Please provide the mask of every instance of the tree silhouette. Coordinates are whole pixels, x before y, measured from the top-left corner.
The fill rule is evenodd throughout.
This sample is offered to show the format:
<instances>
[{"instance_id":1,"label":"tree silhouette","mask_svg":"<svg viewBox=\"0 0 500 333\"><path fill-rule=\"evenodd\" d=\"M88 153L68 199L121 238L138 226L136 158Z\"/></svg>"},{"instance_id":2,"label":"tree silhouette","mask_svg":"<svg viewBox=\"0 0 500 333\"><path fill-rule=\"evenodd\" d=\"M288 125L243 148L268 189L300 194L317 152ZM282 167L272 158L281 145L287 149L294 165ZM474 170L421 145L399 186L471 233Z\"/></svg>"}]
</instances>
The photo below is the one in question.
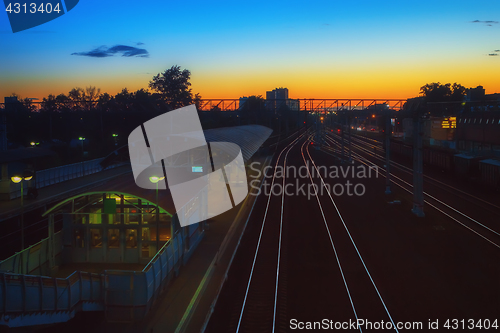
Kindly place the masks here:
<instances>
[{"instance_id":1,"label":"tree silhouette","mask_svg":"<svg viewBox=\"0 0 500 333\"><path fill-rule=\"evenodd\" d=\"M165 103L168 109L171 110L192 104L193 102L193 95L191 89L190 90L191 83L189 82L191 73L188 69L181 70L180 66L175 65L161 73L157 74L149 83L149 87L158 93ZM197 94L196 97L198 101L201 97Z\"/></svg>"},{"instance_id":2,"label":"tree silhouette","mask_svg":"<svg viewBox=\"0 0 500 333\"><path fill-rule=\"evenodd\" d=\"M100 93L100 88L96 88L95 86L89 86L88 88L87 86L83 92L83 99L85 104L84 107L87 110L91 110L94 106L94 102L99 99Z\"/></svg>"},{"instance_id":3,"label":"tree silhouette","mask_svg":"<svg viewBox=\"0 0 500 333\"><path fill-rule=\"evenodd\" d=\"M467 93L467 88L458 83L450 84L452 83L441 84L440 82L423 85L420 89L420 92L427 100L429 112L434 116L443 116L456 115L461 110L461 102Z\"/></svg>"},{"instance_id":4,"label":"tree silhouette","mask_svg":"<svg viewBox=\"0 0 500 333\"><path fill-rule=\"evenodd\" d=\"M467 93L467 89L463 86L461 84L455 83L452 85L451 83L441 84L440 82L434 83L427 84L421 87L420 90L421 95L425 96L428 102L440 102L461 101L466 93Z\"/></svg>"}]
</instances>

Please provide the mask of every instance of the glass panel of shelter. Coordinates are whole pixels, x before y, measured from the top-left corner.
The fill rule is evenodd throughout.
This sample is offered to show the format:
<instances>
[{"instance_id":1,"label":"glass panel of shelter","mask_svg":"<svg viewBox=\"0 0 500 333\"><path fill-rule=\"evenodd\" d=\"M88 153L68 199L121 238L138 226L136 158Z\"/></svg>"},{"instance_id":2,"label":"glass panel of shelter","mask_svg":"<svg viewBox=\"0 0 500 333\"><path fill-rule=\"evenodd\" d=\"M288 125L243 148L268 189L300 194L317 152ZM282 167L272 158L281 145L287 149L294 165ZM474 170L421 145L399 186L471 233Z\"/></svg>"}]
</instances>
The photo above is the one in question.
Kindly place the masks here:
<instances>
[{"instance_id":1,"label":"glass panel of shelter","mask_svg":"<svg viewBox=\"0 0 500 333\"><path fill-rule=\"evenodd\" d=\"M87 246L91 248L102 248L103 245L110 249L120 247L120 240L124 240L123 248L137 249L140 241L141 249L141 257L145 258L153 256L156 252L157 229L156 224L156 205L136 197L119 194L102 193L104 194L92 194L73 200L72 204L74 232L74 247L81 248ZM171 238L171 215L160 208L159 221L159 238L161 246ZM104 199L113 199L117 200L114 214L104 213ZM89 241L86 245L86 230L89 234ZM82 228L85 223L89 225L91 229ZM124 237L119 237L122 232ZM107 237L103 237L105 233Z\"/></svg>"}]
</instances>

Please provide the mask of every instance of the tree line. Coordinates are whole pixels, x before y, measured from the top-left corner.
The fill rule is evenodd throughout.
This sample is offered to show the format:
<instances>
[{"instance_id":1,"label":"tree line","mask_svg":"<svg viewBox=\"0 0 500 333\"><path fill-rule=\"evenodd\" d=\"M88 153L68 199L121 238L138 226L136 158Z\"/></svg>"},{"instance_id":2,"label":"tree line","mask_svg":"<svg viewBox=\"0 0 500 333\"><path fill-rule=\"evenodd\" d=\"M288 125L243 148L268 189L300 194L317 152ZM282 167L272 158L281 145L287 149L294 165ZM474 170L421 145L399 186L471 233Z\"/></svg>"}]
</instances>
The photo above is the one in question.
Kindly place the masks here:
<instances>
[{"instance_id":1,"label":"tree line","mask_svg":"<svg viewBox=\"0 0 500 333\"><path fill-rule=\"evenodd\" d=\"M93 86L82 88L74 88L66 94L52 95L44 97L38 109L30 99L22 99L16 95L20 101L14 105L5 105L6 108L16 112L6 112L8 137L10 142L26 146L33 142L55 142L68 143L80 137L85 137L85 148L97 155L102 156L118 145L124 145L129 133L139 125L165 112L195 103L200 108L201 96L192 92L190 79L191 72L176 65L152 77L147 89L143 88L136 91L130 91L126 88L113 96ZM270 127L276 131L287 131L302 121L287 105L281 105L271 112L263 96L250 96L240 107L238 114L227 115L215 105L209 113L199 113L204 128L250 124L260 124ZM438 83L425 84L420 89L420 94L426 97L428 102L460 102L468 91L465 87L457 83ZM448 107L456 113L457 103L444 107L433 107L433 113L449 112Z\"/></svg>"},{"instance_id":2,"label":"tree line","mask_svg":"<svg viewBox=\"0 0 500 333\"><path fill-rule=\"evenodd\" d=\"M82 148L91 153L87 158L93 158L105 155L117 147L127 143L128 134L142 123L168 111L195 103L200 110L201 94L191 92L191 72L176 65L152 77L147 88L143 88L136 91L130 91L126 88L113 96L93 86L72 88L67 94L51 95L43 98L38 107L29 99L23 99L15 94L19 101L5 105L6 111L8 141L19 146L29 146L31 142L50 142L52 146L59 144L64 147L60 153L76 160L81 159ZM266 112L265 100L260 96L250 96L237 114L233 113L228 115L215 106L210 112L200 112L200 118L204 128L209 128L250 124L261 124L279 130L288 128L291 121L289 109L283 106L274 112ZM85 137L84 147L78 142L74 142L80 137ZM66 146L73 141L73 148Z\"/></svg>"}]
</instances>

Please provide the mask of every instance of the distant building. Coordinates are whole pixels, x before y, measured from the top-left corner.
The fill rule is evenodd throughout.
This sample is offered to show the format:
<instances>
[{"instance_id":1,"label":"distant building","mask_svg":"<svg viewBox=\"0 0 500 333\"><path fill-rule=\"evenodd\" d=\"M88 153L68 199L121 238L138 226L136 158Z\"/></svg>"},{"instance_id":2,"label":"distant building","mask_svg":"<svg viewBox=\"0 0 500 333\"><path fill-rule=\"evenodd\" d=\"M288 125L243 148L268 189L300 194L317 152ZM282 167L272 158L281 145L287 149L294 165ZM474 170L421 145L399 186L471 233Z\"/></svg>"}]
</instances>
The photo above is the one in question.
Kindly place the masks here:
<instances>
[{"instance_id":1,"label":"distant building","mask_svg":"<svg viewBox=\"0 0 500 333\"><path fill-rule=\"evenodd\" d=\"M289 92L287 88L280 87L275 89L271 91L266 91L266 109L275 111L282 106L287 106L290 110L295 111L299 111L300 105L299 100L289 99Z\"/></svg>"},{"instance_id":2,"label":"distant building","mask_svg":"<svg viewBox=\"0 0 500 333\"><path fill-rule=\"evenodd\" d=\"M466 101L470 102L471 101L483 101L485 97L485 89L482 87L484 86L478 86L475 88L469 88L467 92L466 99Z\"/></svg>"},{"instance_id":3,"label":"distant building","mask_svg":"<svg viewBox=\"0 0 500 333\"><path fill-rule=\"evenodd\" d=\"M498 106L500 103L500 93L494 93L492 94L485 94L485 96L484 98L490 108L493 106Z\"/></svg>"},{"instance_id":4,"label":"distant building","mask_svg":"<svg viewBox=\"0 0 500 333\"><path fill-rule=\"evenodd\" d=\"M292 111L299 111L300 109L300 101L297 99L287 99L286 102L286 106Z\"/></svg>"},{"instance_id":5,"label":"distant building","mask_svg":"<svg viewBox=\"0 0 500 333\"><path fill-rule=\"evenodd\" d=\"M423 121L423 139L425 143L431 146L438 146L444 148L456 149L455 135L457 124L457 117L431 117ZM404 118L403 123L404 138L409 140L413 135L413 119L409 118Z\"/></svg>"},{"instance_id":6,"label":"distant building","mask_svg":"<svg viewBox=\"0 0 500 333\"><path fill-rule=\"evenodd\" d=\"M500 103L500 93L485 94L485 89L481 86L479 86L475 88L469 88L465 100L467 103L466 114L469 110L471 112L494 111L498 111L498 107Z\"/></svg>"},{"instance_id":7,"label":"distant building","mask_svg":"<svg viewBox=\"0 0 500 333\"><path fill-rule=\"evenodd\" d=\"M288 90L289 89L285 88L280 87L282 88L277 88L271 91L267 91L266 94L266 100L284 100L288 99Z\"/></svg>"},{"instance_id":8,"label":"distant building","mask_svg":"<svg viewBox=\"0 0 500 333\"><path fill-rule=\"evenodd\" d=\"M474 111L464 113L457 118L457 132L456 139L459 150L465 152L472 153L476 155L495 156L500 157L500 127L500 110L496 109L481 111L476 110Z\"/></svg>"},{"instance_id":9,"label":"distant building","mask_svg":"<svg viewBox=\"0 0 500 333\"><path fill-rule=\"evenodd\" d=\"M245 97L240 97L239 100L239 109L242 109L244 105L248 99L250 97L243 96Z\"/></svg>"}]
</instances>

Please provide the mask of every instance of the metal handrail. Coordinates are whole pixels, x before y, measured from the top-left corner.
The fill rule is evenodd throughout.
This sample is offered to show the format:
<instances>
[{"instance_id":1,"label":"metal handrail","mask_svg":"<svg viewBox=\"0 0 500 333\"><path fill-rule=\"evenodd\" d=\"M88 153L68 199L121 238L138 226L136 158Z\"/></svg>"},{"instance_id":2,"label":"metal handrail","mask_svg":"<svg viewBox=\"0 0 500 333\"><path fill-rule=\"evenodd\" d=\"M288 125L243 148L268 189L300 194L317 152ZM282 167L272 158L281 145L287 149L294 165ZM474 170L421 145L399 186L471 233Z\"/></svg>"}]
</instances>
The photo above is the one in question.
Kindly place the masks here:
<instances>
[{"instance_id":1,"label":"metal handrail","mask_svg":"<svg viewBox=\"0 0 500 333\"><path fill-rule=\"evenodd\" d=\"M169 245L172 240L173 239L178 235L179 231L180 230L176 231L173 237L168 240L152 258L144 268L142 271L142 272L146 272L152 264L156 261L158 256L162 254L167 246ZM158 238L158 235L157 236Z\"/></svg>"}]
</instances>

